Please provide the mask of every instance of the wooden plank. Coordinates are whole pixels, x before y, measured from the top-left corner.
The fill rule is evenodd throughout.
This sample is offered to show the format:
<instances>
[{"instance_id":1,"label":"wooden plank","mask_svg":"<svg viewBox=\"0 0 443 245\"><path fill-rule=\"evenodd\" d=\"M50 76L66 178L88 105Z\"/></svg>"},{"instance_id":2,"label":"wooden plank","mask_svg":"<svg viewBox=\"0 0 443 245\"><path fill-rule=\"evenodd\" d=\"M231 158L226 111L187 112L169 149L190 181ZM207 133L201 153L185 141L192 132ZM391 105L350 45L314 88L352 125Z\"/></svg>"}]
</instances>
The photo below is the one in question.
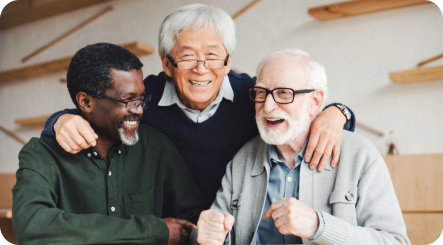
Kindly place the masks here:
<instances>
[{"instance_id":1,"label":"wooden plank","mask_svg":"<svg viewBox=\"0 0 443 245\"><path fill-rule=\"evenodd\" d=\"M0 83L12 80L32 77L40 75L58 71L62 71L68 68L72 56L70 56L36 64L0 72ZM133 53L137 56L142 56L154 53L154 47L149 45L138 42L134 42L120 45Z\"/></svg>"},{"instance_id":2,"label":"wooden plank","mask_svg":"<svg viewBox=\"0 0 443 245\"><path fill-rule=\"evenodd\" d=\"M10 130L1 125L0 126L0 131L2 131L9 136L19 142L24 145L25 143L26 145L26 141L21 138L13 132Z\"/></svg>"},{"instance_id":3,"label":"wooden plank","mask_svg":"<svg viewBox=\"0 0 443 245\"><path fill-rule=\"evenodd\" d=\"M358 1L348 1L332 4L311 8L307 12L316 19L322 21L326 21L341 18L359 15L367 14L369 13L406 7L422 4L430 4L430 2L426 0L362 0Z\"/></svg>"},{"instance_id":4,"label":"wooden plank","mask_svg":"<svg viewBox=\"0 0 443 245\"><path fill-rule=\"evenodd\" d=\"M412 245L413 244L430 244L437 240L442 232L443 224L443 213L417 214L411 214L403 214L407 229L407 233Z\"/></svg>"},{"instance_id":5,"label":"wooden plank","mask_svg":"<svg viewBox=\"0 0 443 245\"><path fill-rule=\"evenodd\" d=\"M443 185L443 154L423 154L421 155L390 155L384 157L391 175L392 180L401 208L404 213L418 212L422 213L437 212L443 212L443 192L441 188Z\"/></svg>"},{"instance_id":6,"label":"wooden plank","mask_svg":"<svg viewBox=\"0 0 443 245\"><path fill-rule=\"evenodd\" d=\"M417 67L420 67L424 65L439 59L442 58L443 58L443 54L441 54L436 56L435 56L419 63L418 62Z\"/></svg>"},{"instance_id":7,"label":"wooden plank","mask_svg":"<svg viewBox=\"0 0 443 245\"><path fill-rule=\"evenodd\" d=\"M12 188L15 184L16 182L16 178L15 173L0 173L0 210L2 210L3 217L7 217L8 216L8 212L12 207Z\"/></svg>"},{"instance_id":8,"label":"wooden plank","mask_svg":"<svg viewBox=\"0 0 443 245\"><path fill-rule=\"evenodd\" d=\"M243 8L233 15L232 17L234 20L243 14L251 8L261 0L255 0L253 1Z\"/></svg>"},{"instance_id":9,"label":"wooden plank","mask_svg":"<svg viewBox=\"0 0 443 245\"><path fill-rule=\"evenodd\" d=\"M35 5L28 8L16 8L17 10L12 11L8 11L9 5L5 9L5 13L1 15L0 22L0 30L1 30L17 26L23 24L35 21L52 16L63 13L94 5L111 1L112 0L56 0L58 1L53 1L43 4Z\"/></svg>"},{"instance_id":10,"label":"wooden plank","mask_svg":"<svg viewBox=\"0 0 443 245\"><path fill-rule=\"evenodd\" d=\"M26 62L26 61L40 53L59 42L67 37L72 34L84 27L98 18L113 10L113 6L108 6L108 7L99 12L81 23L72 28L56 38L31 53L23 58L22 57L22 62Z\"/></svg>"},{"instance_id":11,"label":"wooden plank","mask_svg":"<svg viewBox=\"0 0 443 245\"><path fill-rule=\"evenodd\" d=\"M41 116L25 118L22 118L14 120L15 124L17 124L21 126L43 126L50 115L45 115Z\"/></svg>"},{"instance_id":12,"label":"wooden plank","mask_svg":"<svg viewBox=\"0 0 443 245\"><path fill-rule=\"evenodd\" d=\"M401 84L408 84L420 82L439 81L443 80L443 66L436 66L434 67L428 67L424 68L422 67L410 70L401 71L397 72L392 72L388 75L393 82Z\"/></svg>"}]
</instances>

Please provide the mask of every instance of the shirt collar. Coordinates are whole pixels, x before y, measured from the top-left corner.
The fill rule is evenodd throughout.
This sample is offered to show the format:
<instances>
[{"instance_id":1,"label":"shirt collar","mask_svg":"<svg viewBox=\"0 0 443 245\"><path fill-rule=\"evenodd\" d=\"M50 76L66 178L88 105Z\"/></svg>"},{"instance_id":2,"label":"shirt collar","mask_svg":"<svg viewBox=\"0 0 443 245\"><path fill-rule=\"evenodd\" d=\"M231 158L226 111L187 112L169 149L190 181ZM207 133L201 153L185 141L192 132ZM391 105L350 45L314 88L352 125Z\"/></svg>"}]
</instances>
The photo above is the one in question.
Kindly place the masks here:
<instances>
[{"instance_id":1,"label":"shirt collar","mask_svg":"<svg viewBox=\"0 0 443 245\"><path fill-rule=\"evenodd\" d=\"M173 82L171 78L168 78L165 85L162 96L157 106L170 106L176 103L180 108L185 109L190 109L180 101L178 94L176 90ZM212 101L208 108L213 104L218 104L224 98L232 102L234 99L234 93L228 77L229 76L225 75L219 92L217 96L214 101Z\"/></svg>"},{"instance_id":2,"label":"shirt collar","mask_svg":"<svg viewBox=\"0 0 443 245\"><path fill-rule=\"evenodd\" d=\"M283 163L285 163L283 161L278 158L278 153L277 149L275 145L268 145L268 161L270 165L271 168L275 166L278 162ZM297 167L303 161L306 148L307 144L308 141L306 141L304 145L300 151L297 155L294 160L295 162L295 167Z\"/></svg>"}]
</instances>

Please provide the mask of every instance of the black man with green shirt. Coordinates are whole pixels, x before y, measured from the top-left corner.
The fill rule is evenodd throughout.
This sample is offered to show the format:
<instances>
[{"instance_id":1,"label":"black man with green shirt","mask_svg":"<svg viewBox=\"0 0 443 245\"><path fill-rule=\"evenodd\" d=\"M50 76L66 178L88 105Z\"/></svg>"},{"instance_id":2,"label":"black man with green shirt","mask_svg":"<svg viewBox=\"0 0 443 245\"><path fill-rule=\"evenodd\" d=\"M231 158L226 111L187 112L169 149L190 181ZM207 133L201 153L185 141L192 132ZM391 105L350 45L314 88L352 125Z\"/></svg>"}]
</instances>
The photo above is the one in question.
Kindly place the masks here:
<instances>
[{"instance_id":1,"label":"black man with green shirt","mask_svg":"<svg viewBox=\"0 0 443 245\"><path fill-rule=\"evenodd\" d=\"M97 145L74 155L66 152L61 148L53 137L34 138L24 146L19 155L19 168L17 172L17 183L13 189L13 225L15 234L19 244L96 244L115 243L176 244L187 240L188 231L197 219L201 210L205 208L205 201L200 195L195 187L186 164L170 140L157 130L139 123L146 101L145 89L143 83L142 65L138 58L128 51L116 45L104 43L85 46L75 54L68 69L67 78L68 89L74 103L81 113L82 117L91 123L98 135Z\"/></svg>"}]
</instances>

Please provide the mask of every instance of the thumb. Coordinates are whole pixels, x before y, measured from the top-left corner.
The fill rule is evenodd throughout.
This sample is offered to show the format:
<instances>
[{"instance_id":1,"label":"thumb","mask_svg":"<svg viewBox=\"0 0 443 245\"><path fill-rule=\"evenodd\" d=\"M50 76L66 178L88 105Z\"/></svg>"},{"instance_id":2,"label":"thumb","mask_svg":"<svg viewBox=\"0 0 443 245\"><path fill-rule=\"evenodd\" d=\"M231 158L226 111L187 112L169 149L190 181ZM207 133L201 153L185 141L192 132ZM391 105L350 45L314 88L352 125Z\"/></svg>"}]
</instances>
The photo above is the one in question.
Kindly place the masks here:
<instances>
[{"instance_id":1,"label":"thumb","mask_svg":"<svg viewBox=\"0 0 443 245\"><path fill-rule=\"evenodd\" d=\"M224 229L228 231L231 231L234 223L235 219L232 215L228 213L224 213Z\"/></svg>"},{"instance_id":2,"label":"thumb","mask_svg":"<svg viewBox=\"0 0 443 245\"><path fill-rule=\"evenodd\" d=\"M271 206L270 208L267 209L263 216L263 219L267 219L271 217L272 215L273 210Z\"/></svg>"}]
</instances>

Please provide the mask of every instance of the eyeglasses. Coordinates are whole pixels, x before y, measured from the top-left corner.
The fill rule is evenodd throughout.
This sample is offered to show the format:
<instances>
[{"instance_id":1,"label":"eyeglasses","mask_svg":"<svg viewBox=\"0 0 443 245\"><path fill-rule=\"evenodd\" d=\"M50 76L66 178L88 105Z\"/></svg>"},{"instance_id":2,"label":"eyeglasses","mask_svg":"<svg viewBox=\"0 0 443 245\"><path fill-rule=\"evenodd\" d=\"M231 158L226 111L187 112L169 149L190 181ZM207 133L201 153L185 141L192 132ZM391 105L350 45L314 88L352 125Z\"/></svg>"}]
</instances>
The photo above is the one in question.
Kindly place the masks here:
<instances>
[{"instance_id":1,"label":"eyeglasses","mask_svg":"<svg viewBox=\"0 0 443 245\"><path fill-rule=\"evenodd\" d=\"M293 102L294 98L295 95L305 93L310 93L314 91L315 91L315 89L293 90L295 89L287 88L277 88L270 90L269 90L265 88L259 87L255 86L257 87L250 88L249 93L250 99L254 102L261 103L265 102L266 98L267 98L268 94L271 94L275 102L281 104L288 104Z\"/></svg>"},{"instance_id":2,"label":"eyeglasses","mask_svg":"<svg viewBox=\"0 0 443 245\"><path fill-rule=\"evenodd\" d=\"M141 107L144 109L147 107L151 99L151 95L150 94L141 99L137 99L133 100L125 101L118 99L106 96L105 95L99 96L96 98L102 99L106 99L114 101L125 105L125 109L128 110L139 109L137 108Z\"/></svg>"},{"instance_id":3,"label":"eyeglasses","mask_svg":"<svg viewBox=\"0 0 443 245\"><path fill-rule=\"evenodd\" d=\"M197 67L199 62L202 62L206 69L220 69L227 65L228 60L229 58L229 54L224 60L222 59L215 59L199 60L195 59L185 60L181 60L177 62L174 61L170 55L167 55L167 58L171 63L175 67L179 69L180 70L188 70L193 69Z\"/></svg>"}]
</instances>

